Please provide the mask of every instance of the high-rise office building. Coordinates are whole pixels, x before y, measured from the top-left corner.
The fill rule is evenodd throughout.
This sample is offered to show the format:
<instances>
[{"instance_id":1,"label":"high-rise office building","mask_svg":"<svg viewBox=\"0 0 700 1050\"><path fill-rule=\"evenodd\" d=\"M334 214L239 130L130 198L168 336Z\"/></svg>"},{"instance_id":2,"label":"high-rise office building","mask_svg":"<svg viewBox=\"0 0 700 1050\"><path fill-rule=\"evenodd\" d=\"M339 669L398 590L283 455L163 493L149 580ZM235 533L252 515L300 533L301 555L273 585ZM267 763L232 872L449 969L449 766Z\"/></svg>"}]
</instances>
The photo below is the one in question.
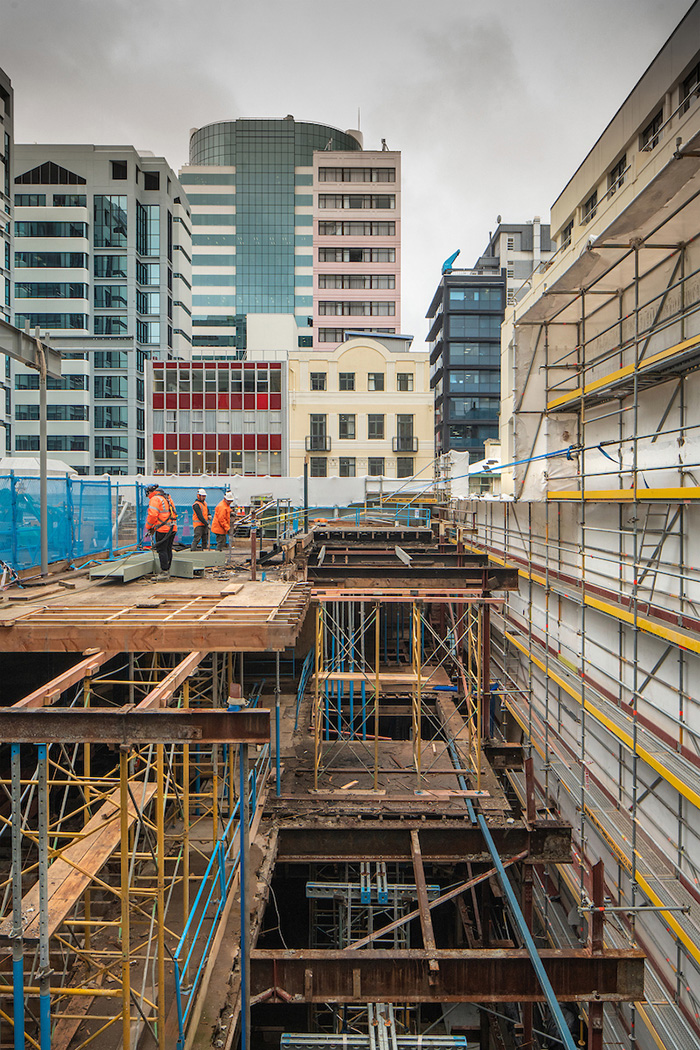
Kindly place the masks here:
<instances>
[{"instance_id":1,"label":"high-rise office building","mask_svg":"<svg viewBox=\"0 0 700 1050\"><path fill-rule=\"evenodd\" d=\"M12 227L13 205L11 189L11 171L14 141L13 128L14 104L13 90L9 76L0 67L0 318L11 323L12 245ZM9 453L11 449L11 406L10 359L0 353L0 423L5 429L5 440L0 442L2 449Z\"/></svg>"},{"instance_id":2,"label":"high-rise office building","mask_svg":"<svg viewBox=\"0 0 700 1050\"><path fill-rule=\"evenodd\" d=\"M437 456L452 449L469 452L473 461L483 459L486 439L498 439L500 400L500 335L506 289L505 270L491 274L479 274L473 270L446 270L443 274L427 314L431 324L428 336L435 403L435 450Z\"/></svg>"},{"instance_id":3,"label":"high-rise office building","mask_svg":"<svg viewBox=\"0 0 700 1050\"><path fill-rule=\"evenodd\" d=\"M125 146L65 145L17 145L14 168L14 324L40 328L65 355L62 379L49 382L49 450L81 473L133 473L145 470L145 364L148 357L165 360L190 357L190 217L186 196L166 160ZM14 451L29 452L37 450L38 378L34 371L14 365Z\"/></svg>"},{"instance_id":4,"label":"high-rise office building","mask_svg":"<svg viewBox=\"0 0 700 1050\"><path fill-rule=\"evenodd\" d=\"M252 314L287 314L295 317L298 347L312 348L342 342L346 329L398 332L400 320L400 153L363 151L361 133L287 118L281 119L237 119L193 130L190 141L190 163L179 173L193 210L193 349L195 355L233 357L247 346L246 317Z\"/></svg>"}]
</instances>

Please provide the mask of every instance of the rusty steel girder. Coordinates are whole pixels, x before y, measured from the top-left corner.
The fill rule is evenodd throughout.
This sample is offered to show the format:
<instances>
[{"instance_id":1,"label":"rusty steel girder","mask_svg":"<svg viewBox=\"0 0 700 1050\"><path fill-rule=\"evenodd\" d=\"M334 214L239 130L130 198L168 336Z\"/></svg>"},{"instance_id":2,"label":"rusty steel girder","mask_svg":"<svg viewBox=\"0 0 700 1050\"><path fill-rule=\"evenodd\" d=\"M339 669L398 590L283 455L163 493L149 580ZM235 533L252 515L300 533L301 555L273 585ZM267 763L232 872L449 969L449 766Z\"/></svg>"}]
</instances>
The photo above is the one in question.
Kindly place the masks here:
<instances>
[{"instance_id":1,"label":"rusty steel girder","mask_svg":"<svg viewBox=\"0 0 700 1050\"><path fill-rule=\"evenodd\" d=\"M9 708L0 711L0 740L7 743L67 743L78 742L124 744L137 744L183 742L222 743L268 743L270 738L270 713L266 710L231 712L221 709L141 710L128 706L120 710L95 708L82 709L70 708L21 709Z\"/></svg>"},{"instance_id":2,"label":"rusty steel girder","mask_svg":"<svg viewBox=\"0 0 700 1050\"><path fill-rule=\"evenodd\" d=\"M257 996L277 987L297 1001L315 1003L424 1002L541 1002L544 996L526 949L390 950L329 951L308 949L292 950L252 950L250 966L251 996ZM644 953L637 950L608 950L594 954L585 949L547 949L539 953L558 999L565 1001L638 1001L644 996ZM438 961L439 971L430 970L430 960Z\"/></svg>"},{"instance_id":3,"label":"rusty steel girder","mask_svg":"<svg viewBox=\"0 0 700 1050\"><path fill-rule=\"evenodd\" d=\"M360 860L411 862L411 830L419 830L423 860L436 863L479 862L491 863L490 855L480 828L466 821L419 822L336 822L331 826L311 823L298 826L279 824L278 861L295 863L334 862L350 862ZM526 863L571 863L571 825L546 820L530 829L520 822L504 826L494 826L490 830L501 856L510 856L523 852L527 853Z\"/></svg>"}]
</instances>

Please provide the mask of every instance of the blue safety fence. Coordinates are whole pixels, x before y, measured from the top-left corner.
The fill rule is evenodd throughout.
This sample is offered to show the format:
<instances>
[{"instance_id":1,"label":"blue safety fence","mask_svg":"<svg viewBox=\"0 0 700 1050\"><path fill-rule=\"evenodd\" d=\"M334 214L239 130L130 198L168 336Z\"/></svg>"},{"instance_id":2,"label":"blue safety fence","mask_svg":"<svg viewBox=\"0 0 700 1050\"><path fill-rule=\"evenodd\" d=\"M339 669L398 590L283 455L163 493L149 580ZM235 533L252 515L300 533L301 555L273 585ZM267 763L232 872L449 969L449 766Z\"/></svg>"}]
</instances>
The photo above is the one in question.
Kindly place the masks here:
<instances>
[{"instance_id":1,"label":"blue safety fence","mask_svg":"<svg viewBox=\"0 0 700 1050\"><path fill-rule=\"evenodd\" d=\"M47 478L48 561L53 562L81 558L103 552L112 552L113 532L112 485L109 478L89 480L67 475ZM38 476L24 476L11 473L0 477L0 558L17 571L39 566L41 561L40 504L40 480Z\"/></svg>"}]
</instances>

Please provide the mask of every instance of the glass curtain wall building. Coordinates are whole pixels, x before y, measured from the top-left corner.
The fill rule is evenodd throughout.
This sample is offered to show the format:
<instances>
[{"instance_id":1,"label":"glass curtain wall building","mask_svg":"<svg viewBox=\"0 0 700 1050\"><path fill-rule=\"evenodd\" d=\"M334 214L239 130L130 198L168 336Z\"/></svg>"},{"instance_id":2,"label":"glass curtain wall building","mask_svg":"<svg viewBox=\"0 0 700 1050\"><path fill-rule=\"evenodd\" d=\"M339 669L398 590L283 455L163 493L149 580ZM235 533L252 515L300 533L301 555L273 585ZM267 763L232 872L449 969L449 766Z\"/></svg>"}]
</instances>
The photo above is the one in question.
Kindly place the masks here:
<instances>
[{"instance_id":1,"label":"glass curtain wall building","mask_svg":"<svg viewBox=\"0 0 700 1050\"><path fill-rule=\"evenodd\" d=\"M219 122L193 131L190 140L190 163L179 174L192 208L193 234L193 352L233 358L246 347L246 315L253 313L294 315L298 330L298 346L312 346L313 288L313 151L360 152L363 146L358 132L345 132L330 126L294 120L290 115L283 119L241 119Z\"/></svg>"},{"instance_id":2,"label":"glass curtain wall building","mask_svg":"<svg viewBox=\"0 0 700 1050\"><path fill-rule=\"evenodd\" d=\"M500 389L500 335L504 312L506 289L506 271L502 271L488 276L465 270L444 273L427 314L431 324L428 339L430 346L431 382L434 391L436 456L451 450L468 451L473 462L484 458L484 441L499 437Z\"/></svg>"}]
</instances>

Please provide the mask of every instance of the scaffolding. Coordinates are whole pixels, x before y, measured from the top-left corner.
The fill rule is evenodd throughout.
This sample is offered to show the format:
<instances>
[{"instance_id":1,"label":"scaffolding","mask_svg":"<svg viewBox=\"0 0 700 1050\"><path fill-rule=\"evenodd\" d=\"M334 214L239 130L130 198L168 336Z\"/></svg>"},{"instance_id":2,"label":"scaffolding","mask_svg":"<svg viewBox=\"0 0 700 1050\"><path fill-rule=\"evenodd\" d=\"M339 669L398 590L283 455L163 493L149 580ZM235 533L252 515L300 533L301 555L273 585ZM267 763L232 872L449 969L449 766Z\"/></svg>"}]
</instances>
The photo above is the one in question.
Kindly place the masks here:
<instances>
[{"instance_id":1,"label":"scaffolding","mask_svg":"<svg viewBox=\"0 0 700 1050\"><path fill-rule=\"evenodd\" d=\"M566 889L574 908L588 908L593 865L601 856L606 860L608 908L621 911L612 943L637 943L646 950L657 995L619 1011L617 1020L627 1044L699 1046L700 958L700 841L696 831L700 794L700 728L697 699L700 676L700 577L697 534L700 466L697 407L700 360L700 221L697 192L681 179L671 205L638 204L635 220L619 219L514 316L510 346L514 379L514 502L467 503L440 508L454 541L462 528L470 549L487 554L493 565L517 565L521 585L492 616L492 659L503 690L496 724L506 738L521 733L535 762L538 807L570 818L576 829L576 882ZM554 913L544 880L539 890L542 912ZM656 181L680 177L672 162Z\"/></svg>"},{"instance_id":2,"label":"scaffolding","mask_svg":"<svg viewBox=\"0 0 700 1050\"><path fill-rule=\"evenodd\" d=\"M160 1048L175 1040L181 1048L210 962L208 952L239 873L241 793L253 825L259 819L270 765L267 713L227 711L228 696L236 693L234 674L238 669L233 654L115 654L98 651L3 713L3 738L12 740L10 771L0 782L11 807L11 818L1 817L0 842L9 840L12 863L1 883L0 937L12 947L12 958L6 957L0 995L0 1018L11 1030L15 1047L85 1047L117 1027L123 1047L136 1046L145 1030ZM238 737L260 742L248 774L247 742L235 747L237 719L263 718L257 730ZM213 715L229 719L215 737ZM137 733L138 718L147 720L149 736ZM112 712L121 720L116 731L109 727ZM248 786L242 792L241 769L246 769ZM166 708L176 717L165 724L162 717Z\"/></svg>"}]
</instances>

